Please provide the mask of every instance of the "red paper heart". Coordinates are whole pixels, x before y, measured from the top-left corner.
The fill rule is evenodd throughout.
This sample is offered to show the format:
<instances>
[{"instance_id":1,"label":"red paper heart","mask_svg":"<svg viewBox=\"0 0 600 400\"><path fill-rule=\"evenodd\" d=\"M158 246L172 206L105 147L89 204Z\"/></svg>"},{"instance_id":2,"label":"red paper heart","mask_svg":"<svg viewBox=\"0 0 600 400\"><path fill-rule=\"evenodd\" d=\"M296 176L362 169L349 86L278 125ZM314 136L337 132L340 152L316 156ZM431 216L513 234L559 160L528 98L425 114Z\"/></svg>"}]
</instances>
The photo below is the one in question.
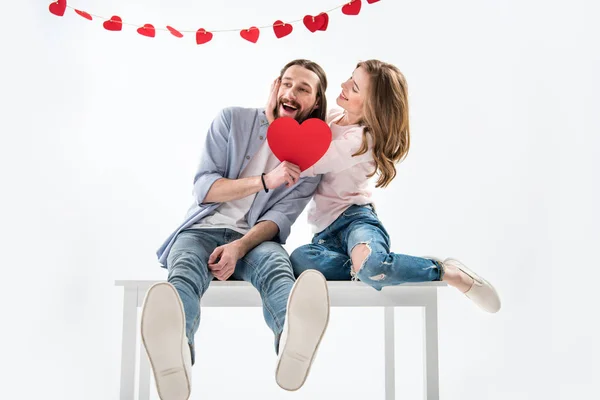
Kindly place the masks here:
<instances>
[{"instance_id":1,"label":"red paper heart","mask_svg":"<svg viewBox=\"0 0 600 400\"><path fill-rule=\"evenodd\" d=\"M50 4L49 7L49 11L53 14L59 16L63 16L65 12L67 4L67 0L57 0L57 1Z\"/></svg>"},{"instance_id":2,"label":"red paper heart","mask_svg":"<svg viewBox=\"0 0 600 400\"><path fill-rule=\"evenodd\" d=\"M283 22L279 20L277 20L273 25L273 29L275 34L277 38L281 38L286 36L290 34L293 30L293 28L291 24L286 24Z\"/></svg>"},{"instance_id":3,"label":"red paper heart","mask_svg":"<svg viewBox=\"0 0 600 400\"><path fill-rule=\"evenodd\" d=\"M145 25L137 29L137 32L141 35L153 38L154 36L155 38L155 29L152 24L145 24Z\"/></svg>"},{"instance_id":4,"label":"red paper heart","mask_svg":"<svg viewBox=\"0 0 600 400\"><path fill-rule=\"evenodd\" d=\"M352 0L351 2L347 4L342 7L342 12L347 15L358 15L360 11L361 7L361 0Z\"/></svg>"},{"instance_id":5,"label":"red paper heart","mask_svg":"<svg viewBox=\"0 0 600 400\"><path fill-rule=\"evenodd\" d=\"M241 31L240 32L241 37L253 43L256 43L259 37L260 32L259 29L253 26L254 27L248 28L250 29L245 29Z\"/></svg>"},{"instance_id":6,"label":"red paper heart","mask_svg":"<svg viewBox=\"0 0 600 400\"><path fill-rule=\"evenodd\" d=\"M380 1L381 0L368 0L366 1L370 4Z\"/></svg>"},{"instance_id":7,"label":"red paper heart","mask_svg":"<svg viewBox=\"0 0 600 400\"><path fill-rule=\"evenodd\" d=\"M321 28L324 23L325 25L325 19L326 18L321 15L317 16L307 15L303 18L303 22L309 31L313 32L313 33Z\"/></svg>"},{"instance_id":8,"label":"red paper heart","mask_svg":"<svg viewBox=\"0 0 600 400\"><path fill-rule=\"evenodd\" d=\"M170 26L166 26L166 27L170 32L172 35L178 38L182 38L183 36L183 34L174 28Z\"/></svg>"},{"instance_id":9,"label":"red paper heart","mask_svg":"<svg viewBox=\"0 0 600 400\"><path fill-rule=\"evenodd\" d=\"M75 12L84 18L89 19L87 20L92 20L92 16L88 13L87 12L75 9Z\"/></svg>"},{"instance_id":10,"label":"red paper heart","mask_svg":"<svg viewBox=\"0 0 600 400\"><path fill-rule=\"evenodd\" d=\"M198 45L203 44L208 42L213 38L213 34L210 32L208 32L204 29L202 28L197 31L196 36L196 41Z\"/></svg>"},{"instance_id":11,"label":"red paper heart","mask_svg":"<svg viewBox=\"0 0 600 400\"><path fill-rule=\"evenodd\" d=\"M112 16L111 19L104 22L103 25L106 30L113 31L120 31L122 28L122 19L118 16Z\"/></svg>"},{"instance_id":12,"label":"red paper heart","mask_svg":"<svg viewBox=\"0 0 600 400\"><path fill-rule=\"evenodd\" d=\"M324 21L322 25L317 29L323 31L324 31L327 29L328 25L328 14L326 13L321 13L316 17L319 17L323 19Z\"/></svg>"},{"instance_id":13,"label":"red paper heart","mask_svg":"<svg viewBox=\"0 0 600 400\"><path fill-rule=\"evenodd\" d=\"M267 140L270 148L273 153L281 162L287 161L297 165L303 171L315 164L327 151L330 145L332 138L331 130L325 122L316 118L311 118L300 124L294 119L290 117L282 117L276 119L269 127L267 133Z\"/></svg>"}]
</instances>

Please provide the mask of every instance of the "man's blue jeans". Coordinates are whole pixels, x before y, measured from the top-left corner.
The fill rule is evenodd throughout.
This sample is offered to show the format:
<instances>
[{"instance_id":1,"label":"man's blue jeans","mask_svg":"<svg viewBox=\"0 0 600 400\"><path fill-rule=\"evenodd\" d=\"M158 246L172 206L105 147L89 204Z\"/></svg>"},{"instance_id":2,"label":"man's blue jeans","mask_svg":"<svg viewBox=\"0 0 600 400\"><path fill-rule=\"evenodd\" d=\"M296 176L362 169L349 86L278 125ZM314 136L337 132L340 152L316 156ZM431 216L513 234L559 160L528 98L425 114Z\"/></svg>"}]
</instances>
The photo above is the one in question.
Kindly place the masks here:
<instances>
[{"instance_id":1,"label":"man's blue jeans","mask_svg":"<svg viewBox=\"0 0 600 400\"><path fill-rule=\"evenodd\" d=\"M191 229L182 232L178 235L167 260L168 280L177 290L182 301L186 320L186 332L192 355L192 362L195 362L194 336L198 329L200 318L200 299L207 289L214 276L208 268L208 258L215 248L241 238L241 234L229 229ZM288 298L295 280L290 260L287 252L281 245L275 242L268 241L260 244L239 260L231 279L251 282L260 293L263 304L263 313L267 324L275 334L275 348L277 353L278 342L283 328Z\"/></svg>"},{"instance_id":2,"label":"man's blue jeans","mask_svg":"<svg viewBox=\"0 0 600 400\"><path fill-rule=\"evenodd\" d=\"M356 277L361 281L368 284L377 290L381 290L384 286L395 285L407 282L421 282L442 280L444 271L441 263L429 259L411 256L390 252L390 237L378 218L373 208L369 205L362 206L354 205L347 209L328 227L314 236L311 244L301 246L290 255L296 277L307 269L315 269L323 273L327 280L351 280L354 276L352 269L351 257L352 249L359 244L366 244L371 251L362 266L355 266L354 270L360 268Z\"/></svg>"}]
</instances>

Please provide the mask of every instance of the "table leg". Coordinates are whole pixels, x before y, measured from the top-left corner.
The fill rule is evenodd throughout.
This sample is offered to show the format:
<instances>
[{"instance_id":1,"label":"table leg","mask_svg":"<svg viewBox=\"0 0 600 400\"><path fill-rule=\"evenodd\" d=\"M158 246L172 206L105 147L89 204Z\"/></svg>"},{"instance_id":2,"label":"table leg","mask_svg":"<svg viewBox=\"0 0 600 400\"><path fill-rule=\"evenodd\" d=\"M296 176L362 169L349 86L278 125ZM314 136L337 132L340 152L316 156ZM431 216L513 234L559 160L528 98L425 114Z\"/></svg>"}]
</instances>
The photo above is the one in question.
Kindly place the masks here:
<instances>
[{"instance_id":1,"label":"table leg","mask_svg":"<svg viewBox=\"0 0 600 400\"><path fill-rule=\"evenodd\" d=\"M428 297L427 305L423 308L424 330L424 356L424 396L425 400L439 400L439 386L438 347L438 324L437 301L437 288L432 288Z\"/></svg>"},{"instance_id":2,"label":"table leg","mask_svg":"<svg viewBox=\"0 0 600 400\"><path fill-rule=\"evenodd\" d=\"M395 400L395 338L394 333L395 329L394 322L394 307L390 306L386 306L384 311L385 339L385 396L386 400Z\"/></svg>"},{"instance_id":3,"label":"table leg","mask_svg":"<svg viewBox=\"0 0 600 400\"><path fill-rule=\"evenodd\" d=\"M124 290L122 340L121 367L120 396L120 400L133 400L134 396L135 378L137 330L136 332L137 322L137 289L125 287Z\"/></svg>"}]
</instances>

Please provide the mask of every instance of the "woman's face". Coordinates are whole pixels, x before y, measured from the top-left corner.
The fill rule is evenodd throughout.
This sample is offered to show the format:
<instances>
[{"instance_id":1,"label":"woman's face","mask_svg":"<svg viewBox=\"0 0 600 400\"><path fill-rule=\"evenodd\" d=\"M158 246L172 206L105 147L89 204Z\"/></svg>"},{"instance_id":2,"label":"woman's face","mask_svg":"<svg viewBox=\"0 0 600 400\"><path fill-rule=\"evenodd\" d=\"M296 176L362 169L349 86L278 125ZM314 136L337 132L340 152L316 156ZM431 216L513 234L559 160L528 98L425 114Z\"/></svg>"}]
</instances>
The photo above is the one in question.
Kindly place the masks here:
<instances>
[{"instance_id":1,"label":"woman's face","mask_svg":"<svg viewBox=\"0 0 600 400\"><path fill-rule=\"evenodd\" d=\"M354 71L351 77L346 81L341 84L342 92L336 100L337 104L358 119L362 119L364 112L364 103L366 100L370 87L370 78L368 73L362 67L358 67Z\"/></svg>"}]
</instances>

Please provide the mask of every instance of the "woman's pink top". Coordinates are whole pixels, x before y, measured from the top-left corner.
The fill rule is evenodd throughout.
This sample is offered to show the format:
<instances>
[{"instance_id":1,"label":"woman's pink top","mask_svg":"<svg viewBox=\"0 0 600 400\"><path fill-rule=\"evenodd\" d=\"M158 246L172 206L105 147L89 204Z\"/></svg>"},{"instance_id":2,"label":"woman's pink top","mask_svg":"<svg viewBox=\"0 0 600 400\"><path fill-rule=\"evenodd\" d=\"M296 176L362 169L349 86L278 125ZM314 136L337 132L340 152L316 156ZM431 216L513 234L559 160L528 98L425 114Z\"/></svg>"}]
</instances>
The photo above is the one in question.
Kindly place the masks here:
<instances>
[{"instance_id":1,"label":"woman's pink top","mask_svg":"<svg viewBox=\"0 0 600 400\"><path fill-rule=\"evenodd\" d=\"M312 176L323 174L322 179L309 206L308 221L312 228L313 233L321 232L337 219L345 209L354 204L362 205L372 203L372 193L374 185L371 179L366 177L376 169L372 154L372 136L367 135L369 148L366 153L358 156L352 157L362 146L363 136L363 127L359 125L351 125L343 126L335 124L344 116L344 109L334 109L329 111L326 120L332 130L332 142L326 154L313 166L302 172L301 176Z\"/></svg>"}]
</instances>

